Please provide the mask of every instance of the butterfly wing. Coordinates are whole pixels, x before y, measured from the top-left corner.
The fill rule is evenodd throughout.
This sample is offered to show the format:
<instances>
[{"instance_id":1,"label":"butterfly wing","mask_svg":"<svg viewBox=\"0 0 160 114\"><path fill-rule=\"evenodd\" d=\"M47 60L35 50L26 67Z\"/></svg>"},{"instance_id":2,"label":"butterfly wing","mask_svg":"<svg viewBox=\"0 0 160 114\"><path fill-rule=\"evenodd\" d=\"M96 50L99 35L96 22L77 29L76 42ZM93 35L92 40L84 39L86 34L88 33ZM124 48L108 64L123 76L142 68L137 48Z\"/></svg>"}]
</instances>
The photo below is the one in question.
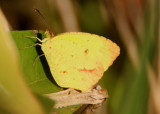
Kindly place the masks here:
<instances>
[{"instance_id":1,"label":"butterfly wing","mask_svg":"<svg viewBox=\"0 0 160 114\"><path fill-rule=\"evenodd\" d=\"M74 33L64 33L54 37L52 40L48 39L47 42L43 43L42 45L42 49L45 55L47 60L50 67L51 72L54 78L58 85L62 87L78 89L78 90L85 91L89 89L99 81L103 75L104 71L108 69L108 68L113 62L119 54L119 48L116 44L109 40L105 38L100 36L87 33L79 33L81 32L76 33L72 32Z\"/></svg>"}]
</instances>

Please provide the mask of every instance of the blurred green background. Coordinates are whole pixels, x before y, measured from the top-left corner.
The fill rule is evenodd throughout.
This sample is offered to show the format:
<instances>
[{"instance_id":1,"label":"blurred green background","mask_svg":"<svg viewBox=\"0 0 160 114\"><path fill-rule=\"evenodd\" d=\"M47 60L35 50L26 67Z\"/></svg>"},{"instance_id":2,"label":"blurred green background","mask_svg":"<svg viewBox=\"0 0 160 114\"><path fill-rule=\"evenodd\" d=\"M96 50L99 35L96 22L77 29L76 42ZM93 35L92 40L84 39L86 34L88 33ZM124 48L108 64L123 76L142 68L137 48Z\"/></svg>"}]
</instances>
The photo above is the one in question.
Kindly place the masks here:
<instances>
[{"instance_id":1,"label":"blurred green background","mask_svg":"<svg viewBox=\"0 0 160 114\"><path fill-rule=\"evenodd\" d=\"M9 23L10 30L44 30L50 27L55 35L60 33L72 31L73 32L79 31L92 33L103 36L110 39L119 45L121 49L120 56L116 60L112 66L106 71L103 77L99 82L102 87L107 89L109 94L109 98L106 102L97 112L97 114L160 114L160 1L158 0L28 0L24 1L20 0L0 0L0 6L5 16ZM35 8L39 9L46 19L47 24L48 23L49 27L45 23L33 10ZM38 86L33 85L33 89L37 90ZM12 32L12 36L15 37L16 33ZM40 93L45 93L45 89L44 91L37 91ZM56 92L59 88L53 87Z\"/></svg>"}]
</instances>

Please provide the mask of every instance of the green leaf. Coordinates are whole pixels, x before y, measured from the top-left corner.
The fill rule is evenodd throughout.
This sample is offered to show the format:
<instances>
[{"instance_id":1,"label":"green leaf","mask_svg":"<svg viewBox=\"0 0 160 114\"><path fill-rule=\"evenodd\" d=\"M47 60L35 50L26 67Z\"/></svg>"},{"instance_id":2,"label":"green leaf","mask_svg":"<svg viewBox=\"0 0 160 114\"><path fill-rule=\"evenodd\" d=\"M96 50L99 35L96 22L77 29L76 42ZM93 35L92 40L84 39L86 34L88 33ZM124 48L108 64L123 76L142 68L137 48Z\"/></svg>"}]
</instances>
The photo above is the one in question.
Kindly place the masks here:
<instances>
[{"instance_id":1,"label":"green leaf","mask_svg":"<svg viewBox=\"0 0 160 114\"><path fill-rule=\"evenodd\" d=\"M54 81L54 80L50 72L47 61L46 61L44 56L41 57L37 59L36 58L42 54L44 54L43 53L40 46L36 46L30 47L28 46L30 46L34 45L37 41L37 39L32 39L27 37L38 37L31 31L12 31L11 33L14 39L16 44L19 51L19 53L21 61L21 65L22 65L25 76L26 79L29 85L34 91L38 93L45 94L53 92L56 92L60 90L60 89ZM40 34L39 32L40 37L45 32L41 32Z\"/></svg>"}]
</instances>

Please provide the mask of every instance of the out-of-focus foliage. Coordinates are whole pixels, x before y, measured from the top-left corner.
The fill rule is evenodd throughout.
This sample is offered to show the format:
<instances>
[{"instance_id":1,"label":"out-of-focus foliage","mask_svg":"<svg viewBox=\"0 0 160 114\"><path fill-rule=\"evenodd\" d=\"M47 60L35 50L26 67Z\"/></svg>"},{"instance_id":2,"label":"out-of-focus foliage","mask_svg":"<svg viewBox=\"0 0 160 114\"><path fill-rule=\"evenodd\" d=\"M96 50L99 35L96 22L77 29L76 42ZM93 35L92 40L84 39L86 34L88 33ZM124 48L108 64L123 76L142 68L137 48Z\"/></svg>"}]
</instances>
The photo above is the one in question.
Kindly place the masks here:
<instances>
[{"instance_id":1,"label":"out-of-focus foliage","mask_svg":"<svg viewBox=\"0 0 160 114\"><path fill-rule=\"evenodd\" d=\"M15 45L9 33L6 28L6 26L7 26L3 15L0 9L0 52L1 53L0 60L1 65L0 68L0 110L1 108L0 113L21 113L26 114L28 113L33 114L37 113L40 114L44 114L44 112L40 104L35 97L31 92L27 86L27 85L23 78L23 74L21 70L17 51L15 47Z\"/></svg>"}]
</instances>

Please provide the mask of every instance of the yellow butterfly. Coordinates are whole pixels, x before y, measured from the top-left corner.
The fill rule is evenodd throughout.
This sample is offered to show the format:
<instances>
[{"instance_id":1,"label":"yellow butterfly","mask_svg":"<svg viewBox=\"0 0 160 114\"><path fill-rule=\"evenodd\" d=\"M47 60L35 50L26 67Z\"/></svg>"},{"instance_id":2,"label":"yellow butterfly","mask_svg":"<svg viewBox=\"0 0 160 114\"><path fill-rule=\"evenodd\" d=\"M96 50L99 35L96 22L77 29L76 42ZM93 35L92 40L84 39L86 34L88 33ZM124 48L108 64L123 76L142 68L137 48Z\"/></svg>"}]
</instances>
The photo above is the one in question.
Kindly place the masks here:
<instances>
[{"instance_id":1,"label":"yellow butterfly","mask_svg":"<svg viewBox=\"0 0 160 114\"><path fill-rule=\"evenodd\" d=\"M100 80L103 75L103 74L118 56L120 54L120 50L119 46L110 40L104 37L88 33L78 32L69 32L65 33L49 38L51 37L49 37L42 40L42 51L43 51L49 65L52 74L57 84L62 87L68 88L72 88L77 89L82 91L86 91L91 88Z\"/></svg>"}]
</instances>

